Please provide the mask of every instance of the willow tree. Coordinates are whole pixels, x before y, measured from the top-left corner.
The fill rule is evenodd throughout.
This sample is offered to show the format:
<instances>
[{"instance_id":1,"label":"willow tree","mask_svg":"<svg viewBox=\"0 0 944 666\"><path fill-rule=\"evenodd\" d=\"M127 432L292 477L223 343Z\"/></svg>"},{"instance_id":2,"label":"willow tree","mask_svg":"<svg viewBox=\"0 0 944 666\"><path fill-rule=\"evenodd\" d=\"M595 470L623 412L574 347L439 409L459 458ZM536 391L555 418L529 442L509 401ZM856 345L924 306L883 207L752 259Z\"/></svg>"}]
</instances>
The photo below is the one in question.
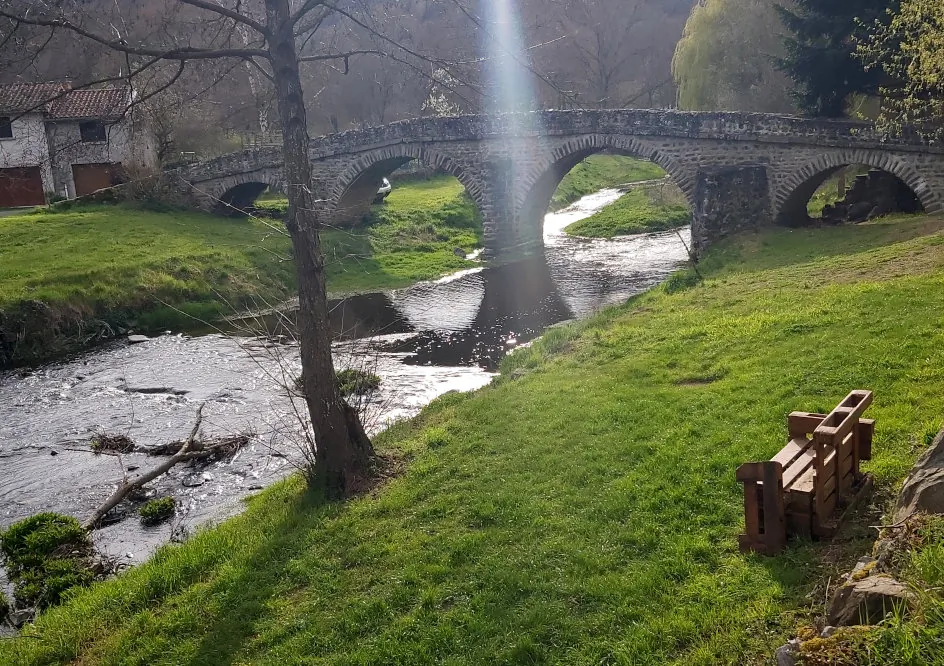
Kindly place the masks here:
<instances>
[{"instance_id":1,"label":"willow tree","mask_svg":"<svg viewBox=\"0 0 944 666\"><path fill-rule=\"evenodd\" d=\"M672 64L672 72L679 91L679 106L686 110L713 110L769 112L787 112L792 110L787 78L775 68L776 59L784 55L780 35L784 28L770 0L705 0L693 8L675 52Z\"/></svg>"},{"instance_id":2,"label":"willow tree","mask_svg":"<svg viewBox=\"0 0 944 666\"><path fill-rule=\"evenodd\" d=\"M879 124L891 133L899 133L906 124L916 127L929 138L944 140L944 4L939 0L903 0L899 13L895 13L889 25L879 21L871 25L869 34L860 41L858 52L869 70L884 72L885 85L881 86L882 104Z\"/></svg>"},{"instance_id":3,"label":"willow tree","mask_svg":"<svg viewBox=\"0 0 944 666\"><path fill-rule=\"evenodd\" d=\"M400 57L419 57L378 31L357 0L158 0L147 5L166 20L164 25L142 30L121 16L114 20L103 20L72 0L7 0L0 5L0 43L9 44L21 39L22 48L55 49L57 35L67 34L122 54L126 60L129 83L166 63L174 63L166 85L172 84L187 67L224 59L250 66L272 84L283 136L284 175L289 204L285 222L293 244L299 282L299 334L304 387L313 436L309 480L336 497L356 491L371 472L374 450L354 410L340 396L332 355L325 277L325 259L319 232L322 227L317 196L312 187L312 169L308 158L309 133L300 66L307 62L335 62L346 70L351 59L361 55L383 55L376 46L340 51L332 48L330 39L318 40L318 32L343 24Z\"/></svg>"}]
</instances>

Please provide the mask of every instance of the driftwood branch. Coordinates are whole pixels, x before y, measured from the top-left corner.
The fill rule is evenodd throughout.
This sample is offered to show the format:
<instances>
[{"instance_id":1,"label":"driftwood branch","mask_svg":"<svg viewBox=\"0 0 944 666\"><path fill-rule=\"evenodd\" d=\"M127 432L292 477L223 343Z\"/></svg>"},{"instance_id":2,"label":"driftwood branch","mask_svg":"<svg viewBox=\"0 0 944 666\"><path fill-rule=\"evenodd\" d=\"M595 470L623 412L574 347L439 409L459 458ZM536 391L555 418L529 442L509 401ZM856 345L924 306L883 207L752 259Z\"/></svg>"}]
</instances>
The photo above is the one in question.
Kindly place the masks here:
<instances>
[{"instance_id":1,"label":"driftwood branch","mask_svg":"<svg viewBox=\"0 0 944 666\"><path fill-rule=\"evenodd\" d=\"M161 464L130 481L123 481L116 490L103 505L101 505L83 525L84 530L92 530L104 516L119 504L132 492L166 473L180 463L208 457L213 454L212 449L204 449L200 451L191 451L202 423L204 403L198 409L195 423L189 436L182 444L179 451Z\"/></svg>"}]
</instances>

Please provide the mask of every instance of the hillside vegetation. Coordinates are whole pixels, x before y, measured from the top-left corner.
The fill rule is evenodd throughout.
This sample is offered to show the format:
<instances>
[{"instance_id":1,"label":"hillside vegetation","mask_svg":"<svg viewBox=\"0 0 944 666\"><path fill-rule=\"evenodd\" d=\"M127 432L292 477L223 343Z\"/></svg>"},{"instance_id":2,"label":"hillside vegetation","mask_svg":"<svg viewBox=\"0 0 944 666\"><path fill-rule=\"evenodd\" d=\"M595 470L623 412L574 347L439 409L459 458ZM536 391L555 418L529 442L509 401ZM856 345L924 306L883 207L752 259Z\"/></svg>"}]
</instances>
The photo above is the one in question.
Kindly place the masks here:
<instances>
[{"instance_id":1,"label":"hillside vegetation","mask_svg":"<svg viewBox=\"0 0 944 666\"><path fill-rule=\"evenodd\" d=\"M870 471L877 476L879 503L908 471L926 438L940 427L944 406L944 217L921 217L826 229L772 230L727 241L712 251L703 264L704 283L682 273L662 287L577 325L553 330L534 346L507 359L501 379L474 395L445 395L412 421L395 426L377 440L381 450L405 463L403 473L369 496L343 504L327 504L305 492L302 480L292 478L251 500L246 514L163 550L152 561L84 592L45 614L17 640L0 642L0 662L19 664L381 664L759 664L818 609L823 583L870 547L874 515L850 523L832 545L795 543L780 557L766 558L737 552L744 504L733 471L743 461L767 459L785 443L785 416L792 410L827 411L852 388L874 389L877 431Z\"/></svg>"}]
</instances>

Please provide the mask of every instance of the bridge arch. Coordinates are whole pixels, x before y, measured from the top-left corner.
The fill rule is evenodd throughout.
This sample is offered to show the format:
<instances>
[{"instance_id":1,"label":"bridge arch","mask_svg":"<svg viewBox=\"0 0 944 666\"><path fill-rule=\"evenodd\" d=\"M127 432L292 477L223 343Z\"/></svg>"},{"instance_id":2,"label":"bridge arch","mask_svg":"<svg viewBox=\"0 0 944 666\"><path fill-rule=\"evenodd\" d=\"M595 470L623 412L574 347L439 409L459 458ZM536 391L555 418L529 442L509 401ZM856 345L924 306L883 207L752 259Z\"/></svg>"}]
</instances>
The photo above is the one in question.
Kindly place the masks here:
<instances>
[{"instance_id":1,"label":"bridge arch","mask_svg":"<svg viewBox=\"0 0 944 666\"><path fill-rule=\"evenodd\" d=\"M412 161L417 161L429 167L448 173L458 179L481 212L486 204L484 185L450 156L435 152L421 145L399 144L363 153L343 170L331 191L330 198L337 216L342 219L358 219L368 211L383 178Z\"/></svg>"},{"instance_id":2,"label":"bridge arch","mask_svg":"<svg viewBox=\"0 0 944 666\"><path fill-rule=\"evenodd\" d=\"M864 165L892 174L912 190L926 212L938 212L944 208L940 193L936 193L918 168L901 157L884 152L857 149L853 150L831 150L792 171L777 188L772 197L772 216L777 224L788 225L807 220L807 204L819 187L842 168L853 165Z\"/></svg>"},{"instance_id":3,"label":"bridge arch","mask_svg":"<svg viewBox=\"0 0 944 666\"><path fill-rule=\"evenodd\" d=\"M556 190L565 176L575 167L589 156L608 150L632 157L648 160L660 166L682 191L694 211L696 179L693 173L667 154L633 136L604 134L591 134L569 138L555 148L548 156L529 171L522 181L518 205L524 220L540 225Z\"/></svg>"},{"instance_id":4,"label":"bridge arch","mask_svg":"<svg viewBox=\"0 0 944 666\"><path fill-rule=\"evenodd\" d=\"M283 189L281 174L265 170L263 171L237 174L221 179L206 193L212 200L212 208L213 212L224 215L242 215L247 209L251 208L256 200L268 189L273 189L279 191Z\"/></svg>"}]
</instances>

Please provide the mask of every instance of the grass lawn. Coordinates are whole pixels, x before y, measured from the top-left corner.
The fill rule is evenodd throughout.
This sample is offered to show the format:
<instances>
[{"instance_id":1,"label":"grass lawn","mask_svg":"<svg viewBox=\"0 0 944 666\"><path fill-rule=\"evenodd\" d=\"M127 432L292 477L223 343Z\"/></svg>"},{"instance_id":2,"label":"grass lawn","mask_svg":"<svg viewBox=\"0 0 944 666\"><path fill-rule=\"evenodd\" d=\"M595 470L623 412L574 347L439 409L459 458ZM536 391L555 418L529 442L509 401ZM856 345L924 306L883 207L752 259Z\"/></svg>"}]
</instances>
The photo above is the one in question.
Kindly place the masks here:
<instances>
[{"instance_id":1,"label":"grass lawn","mask_svg":"<svg viewBox=\"0 0 944 666\"><path fill-rule=\"evenodd\" d=\"M878 419L872 471L877 477L879 502L901 481L944 412L944 217L921 217L826 229L771 230L734 239L715 249L703 264L704 283L672 293L662 287L578 325L551 330L540 343L507 359L502 379L474 395L446 395L415 420L392 428L377 440L380 448L407 461L404 474L370 496L343 504L323 504L293 478L253 498L245 515L161 551L152 561L73 597L65 606L49 611L19 639L0 642L0 664L173 664L759 664L820 606L827 578L869 549L875 515L853 523L831 544L794 544L781 557L767 558L737 552L743 505L734 470L743 461L768 459L785 443L785 416L792 410L827 411L853 387L877 392L868 416Z\"/></svg>"},{"instance_id":2,"label":"grass lawn","mask_svg":"<svg viewBox=\"0 0 944 666\"><path fill-rule=\"evenodd\" d=\"M574 223L564 229L568 235L601 238L669 230L687 225L691 222L691 211L681 191L670 184L662 186L633 188L613 204L585 219Z\"/></svg>"},{"instance_id":3,"label":"grass lawn","mask_svg":"<svg viewBox=\"0 0 944 666\"><path fill-rule=\"evenodd\" d=\"M457 247L467 253L481 246L482 230L480 214L458 180L450 176L436 176L429 179L410 180L397 183L383 205L375 206L364 224L350 230L330 230L323 233L329 290L336 295L405 287L418 281L432 279L469 267L469 262L455 254ZM260 208L283 211L287 208L287 200L280 195L267 193L255 203Z\"/></svg>"},{"instance_id":4,"label":"grass lawn","mask_svg":"<svg viewBox=\"0 0 944 666\"><path fill-rule=\"evenodd\" d=\"M454 253L458 247L467 253L481 246L482 225L479 213L459 181L451 176L439 176L427 180L409 181L396 185L385 203L374 208L367 226L350 232L340 231L331 232L326 238L326 261L329 265L329 289L334 292L372 291L406 286L417 281L431 279L469 267L470 263Z\"/></svg>"},{"instance_id":5,"label":"grass lawn","mask_svg":"<svg viewBox=\"0 0 944 666\"><path fill-rule=\"evenodd\" d=\"M667 174L656 164L651 162L618 155L595 154L580 163L565 176L553 197L550 208L556 210L563 208L582 197L604 188L630 183L663 178Z\"/></svg>"},{"instance_id":6,"label":"grass lawn","mask_svg":"<svg viewBox=\"0 0 944 666\"><path fill-rule=\"evenodd\" d=\"M99 318L114 321L138 318L145 327L152 318L157 325L173 325L176 321L159 301L171 302L199 317L213 316L225 307L224 300L236 307L247 305L254 296L274 300L288 295L294 287L294 269L287 240L261 224L194 213L160 213L120 206L99 206L58 213L39 212L0 219L0 310L10 314L33 302L42 302L61 319Z\"/></svg>"}]
</instances>

